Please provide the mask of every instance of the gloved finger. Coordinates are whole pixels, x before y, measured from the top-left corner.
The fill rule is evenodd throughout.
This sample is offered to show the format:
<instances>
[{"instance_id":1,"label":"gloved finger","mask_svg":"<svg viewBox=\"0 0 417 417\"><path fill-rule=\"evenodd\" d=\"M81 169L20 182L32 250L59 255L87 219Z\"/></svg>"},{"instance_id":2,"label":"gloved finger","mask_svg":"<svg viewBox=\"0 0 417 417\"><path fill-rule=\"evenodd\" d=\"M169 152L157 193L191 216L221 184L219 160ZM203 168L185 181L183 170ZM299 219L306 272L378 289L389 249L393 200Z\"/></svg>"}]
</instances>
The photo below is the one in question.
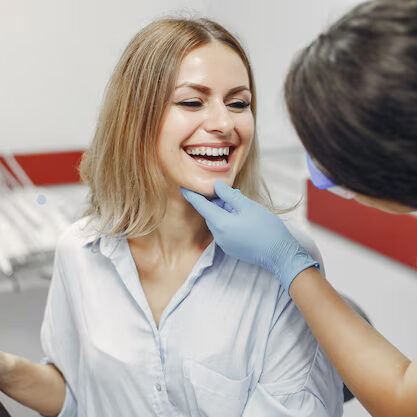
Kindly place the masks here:
<instances>
[{"instance_id":1,"label":"gloved finger","mask_svg":"<svg viewBox=\"0 0 417 417\"><path fill-rule=\"evenodd\" d=\"M223 209L229 212L230 213L235 213L237 212L229 203L225 202L224 201Z\"/></svg>"},{"instance_id":2,"label":"gloved finger","mask_svg":"<svg viewBox=\"0 0 417 417\"><path fill-rule=\"evenodd\" d=\"M238 189L234 189L226 184L219 180L215 180L214 185L214 189L218 197L227 203L234 209L238 210L242 209L245 203L246 197L242 195Z\"/></svg>"},{"instance_id":3,"label":"gloved finger","mask_svg":"<svg viewBox=\"0 0 417 417\"><path fill-rule=\"evenodd\" d=\"M215 199L211 199L210 202L217 205L218 207L223 208L224 208L225 202L219 198L213 198Z\"/></svg>"},{"instance_id":4,"label":"gloved finger","mask_svg":"<svg viewBox=\"0 0 417 417\"><path fill-rule=\"evenodd\" d=\"M229 212L229 213L233 213L237 211L227 203L223 201L223 200L219 198L217 198L210 200L210 201L215 204L219 207Z\"/></svg>"},{"instance_id":5,"label":"gloved finger","mask_svg":"<svg viewBox=\"0 0 417 417\"><path fill-rule=\"evenodd\" d=\"M208 200L203 196L190 190L181 187L180 190L186 200L209 222L214 224L218 221L223 219L225 215L229 215L229 213Z\"/></svg>"}]
</instances>

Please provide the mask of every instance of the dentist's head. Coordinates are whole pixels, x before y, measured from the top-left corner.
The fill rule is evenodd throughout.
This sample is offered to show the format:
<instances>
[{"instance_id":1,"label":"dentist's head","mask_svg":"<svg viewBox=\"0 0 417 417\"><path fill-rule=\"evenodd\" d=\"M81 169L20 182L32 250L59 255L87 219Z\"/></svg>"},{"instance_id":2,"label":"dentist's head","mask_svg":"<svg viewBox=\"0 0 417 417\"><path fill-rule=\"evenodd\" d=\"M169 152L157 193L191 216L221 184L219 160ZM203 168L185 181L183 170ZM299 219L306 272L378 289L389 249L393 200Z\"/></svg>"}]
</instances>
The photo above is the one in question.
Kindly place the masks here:
<instances>
[{"instance_id":1,"label":"dentist's head","mask_svg":"<svg viewBox=\"0 0 417 417\"><path fill-rule=\"evenodd\" d=\"M401 213L416 210L417 206L417 38L416 34L417 2L405 0L379 0L364 3L342 18L298 54L287 77L285 88L287 106L294 126L312 160L335 185L351 191L359 202L392 212Z\"/></svg>"}]
</instances>

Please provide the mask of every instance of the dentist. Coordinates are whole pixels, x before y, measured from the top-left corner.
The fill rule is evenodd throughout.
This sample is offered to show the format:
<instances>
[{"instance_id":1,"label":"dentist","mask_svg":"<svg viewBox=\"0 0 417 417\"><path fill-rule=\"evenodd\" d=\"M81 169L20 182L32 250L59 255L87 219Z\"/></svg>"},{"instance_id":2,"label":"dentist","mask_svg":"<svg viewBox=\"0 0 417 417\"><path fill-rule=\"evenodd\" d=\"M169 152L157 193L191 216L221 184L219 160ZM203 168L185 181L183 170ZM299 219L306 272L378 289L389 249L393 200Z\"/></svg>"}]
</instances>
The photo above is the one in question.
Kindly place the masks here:
<instances>
[{"instance_id":1,"label":"dentist","mask_svg":"<svg viewBox=\"0 0 417 417\"><path fill-rule=\"evenodd\" d=\"M313 185L391 213L405 213L417 210L417 0L374 0L362 4L340 19L299 54L293 63L285 83L285 98L292 122L308 153L308 164ZM372 416L417 416L417 361L411 362L346 304L321 274L316 263L292 236L278 217L220 181L216 181L215 190L218 198L212 202L191 191L182 189L183 196L203 215L217 243L227 254L263 267L273 273L289 293L345 383Z\"/></svg>"}]
</instances>

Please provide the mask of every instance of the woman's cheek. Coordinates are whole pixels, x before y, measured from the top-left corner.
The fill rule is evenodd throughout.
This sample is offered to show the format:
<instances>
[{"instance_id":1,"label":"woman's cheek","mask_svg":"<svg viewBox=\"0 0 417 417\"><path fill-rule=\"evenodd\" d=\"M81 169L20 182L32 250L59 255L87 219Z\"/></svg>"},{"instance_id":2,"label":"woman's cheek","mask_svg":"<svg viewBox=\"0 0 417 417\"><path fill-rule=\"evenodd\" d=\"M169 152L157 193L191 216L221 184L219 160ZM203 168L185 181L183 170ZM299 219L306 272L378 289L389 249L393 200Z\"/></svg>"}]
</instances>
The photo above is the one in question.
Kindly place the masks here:
<instances>
[{"instance_id":1,"label":"woman's cheek","mask_svg":"<svg viewBox=\"0 0 417 417\"><path fill-rule=\"evenodd\" d=\"M253 118L252 113L248 114L244 120L241 120L239 127L240 132L239 136L241 137L242 142L243 142L248 146L250 146L251 142L252 142L254 137L255 127Z\"/></svg>"}]
</instances>

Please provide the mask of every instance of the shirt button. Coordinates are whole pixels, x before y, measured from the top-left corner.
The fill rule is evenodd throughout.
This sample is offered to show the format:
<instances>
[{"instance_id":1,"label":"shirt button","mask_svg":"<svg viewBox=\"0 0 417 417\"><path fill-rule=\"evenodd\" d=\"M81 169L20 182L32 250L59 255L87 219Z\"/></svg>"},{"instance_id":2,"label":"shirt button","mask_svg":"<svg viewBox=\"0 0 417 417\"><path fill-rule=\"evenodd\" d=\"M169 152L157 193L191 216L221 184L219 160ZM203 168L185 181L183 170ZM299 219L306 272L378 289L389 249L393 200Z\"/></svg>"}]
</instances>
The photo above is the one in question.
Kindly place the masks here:
<instances>
[{"instance_id":1,"label":"shirt button","mask_svg":"<svg viewBox=\"0 0 417 417\"><path fill-rule=\"evenodd\" d=\"M155 386L155 388L159 393L162 389L162 388L160 384L158 382Z\"/></svg>"}]
</instances>

